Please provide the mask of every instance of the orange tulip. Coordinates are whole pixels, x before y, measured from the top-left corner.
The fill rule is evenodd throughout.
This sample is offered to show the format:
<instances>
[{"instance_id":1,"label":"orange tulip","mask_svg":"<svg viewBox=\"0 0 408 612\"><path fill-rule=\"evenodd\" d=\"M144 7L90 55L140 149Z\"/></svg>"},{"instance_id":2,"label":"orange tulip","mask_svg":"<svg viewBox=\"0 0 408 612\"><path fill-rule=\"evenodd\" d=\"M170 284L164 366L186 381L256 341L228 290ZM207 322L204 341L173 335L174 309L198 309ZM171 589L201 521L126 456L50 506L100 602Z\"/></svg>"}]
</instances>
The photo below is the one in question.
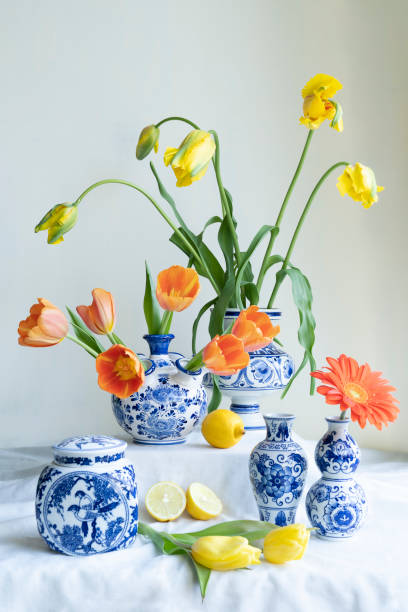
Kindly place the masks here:
<instances>
[{"instance_id":1,"label":"orange tulip","mask_svg":"<svg viewBox=\"0 0 408 612\"><path fill-rule=\"evenodd\" d=\"M132 350L122 345L118 344L112 346L106 351L98 355L96 359L96 368L98 375L98 383L101 389L113 394L122 399L126 398L138 391L144 383L145 378L143 365Z\"/></svg>"},{"instance_id":2,"label":"orange tulip","mask_svg":"<svg viewBox=\"0 0 408 612\"><path fill-rule=\"evenodd\" d=\"M208 370L217 375L229 376L234 374L248 365L249 361L249 354L244 349L244 344L242 340L231 334L227 334L222 336L217 335L211 341L203 350L203 361Z\"/></svg>"},{"instance_id":3,"label":"orange tulip","mask_svg":"<svg viewBox=\"0 0 408 612\"><path fill-rule=\"evenodd\" d=\"M77 312L89 329L94 333L100 335L110 334L114 328L115 322L115 306L112 294L104 289L97 288L92 291L93 301L90 306L81 305L76 307Z\"/></svg>"},{"instance_id":4,"label":"orange tulip","mask_svg":"<svg viewBox=\"0 0 408 612\"><path fill-rule=\"evenodd\" d=\"M197 273L194 269L181 266L175 265L159 273L157 281L156 295L160 305L164 310L180 312L190 306L199 293L200 287L199 278Z\"/></svg>"},{"instance_id":5,"label":"orange tulip","mask_svg":"<svg viewBox=\"0 0 408 612\"><path fill-rule=\"evenodd\" d=\"M68 332L68 322L63 312L46 299L42 298L38 298L38 304L34 304L30 309L30 315L24 320L20 322L18 329L19 337L18 341L20 345L39 347L45 347L54 345L62 341L66 336Z\"/></svg>"},{"instance_id":6,"label":"orange tulip","mask_svg":"<svg viewBox=\"0 0 408 612\"><path fill-rule=\"evenodd\" d=\"M241 311L231 331L231 333L242 340L246 351L254 351L262 348L270 344L275 336L280 332L280 326L273 326L267 314L259 311L259 307L255 305L251 305L248 309Z\"/></svg>"}]
</instances>

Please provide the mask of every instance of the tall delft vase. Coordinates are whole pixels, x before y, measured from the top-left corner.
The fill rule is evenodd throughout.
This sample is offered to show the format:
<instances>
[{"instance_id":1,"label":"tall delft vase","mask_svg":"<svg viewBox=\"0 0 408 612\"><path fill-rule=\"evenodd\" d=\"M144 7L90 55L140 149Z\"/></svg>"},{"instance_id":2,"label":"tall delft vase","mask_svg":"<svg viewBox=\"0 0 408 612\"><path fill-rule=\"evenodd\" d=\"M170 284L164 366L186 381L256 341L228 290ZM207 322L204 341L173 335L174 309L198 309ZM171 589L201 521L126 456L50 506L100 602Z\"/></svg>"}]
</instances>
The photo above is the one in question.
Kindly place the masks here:
<instances>
[{"instance_id":1,"label":"tall delft vase","mask_svg":"<svg viewBox=\"0 0 408 612\"><path fill-rule=\"evenodd\" d=\"M267 521L282 526L294 523L297 509L304 486L307 473L307 460L305 452L299 444L292 439L291 431L295 416L290 414L264 414L267 433L266 438L255 446L250 456L249 465L249 474L259 512L260 520Z\"/></svg>"},{"instance_id":2,"label":"tall delft vase","mask_svg":"<svg viewBox=\"0 0 408 612\"><path fill-rule=\"evenodd\" d=\"M323 476L309 489L306 500L306 508L309 519L320 538L331 540L341 540L349 538L361 527L366 517L367 509L366 497L363 489L352 477L360 462L360 450L354 439L347 431L350 420L337 417L327 417L328 430L317 444L315 452L315 461Z\"/></svg>"},{"instance_id":3,"label":"tall delft vase","mask_svg":"<svg viewBox=\"0 0 408 612\"><path fill-rule=\"evenodd\" d=\"M230 409L238 414L243 419L245 430L264 430L265 426L259 404L261 397L274 394L286 387L294 371L294 359L274 342L266 347L249 353L250 357L250 364L233 376L219 376L219 386L222 393L231 398ZM224 321L224 330L236 320L239 314L240 309L228 309L225 314ZM275 326L280 319L282 314L280 310L276 309L260 309L260 311L266 313ZM203 383L210 388L213 380L207 374Z\"/></svg>"}]
</instances>

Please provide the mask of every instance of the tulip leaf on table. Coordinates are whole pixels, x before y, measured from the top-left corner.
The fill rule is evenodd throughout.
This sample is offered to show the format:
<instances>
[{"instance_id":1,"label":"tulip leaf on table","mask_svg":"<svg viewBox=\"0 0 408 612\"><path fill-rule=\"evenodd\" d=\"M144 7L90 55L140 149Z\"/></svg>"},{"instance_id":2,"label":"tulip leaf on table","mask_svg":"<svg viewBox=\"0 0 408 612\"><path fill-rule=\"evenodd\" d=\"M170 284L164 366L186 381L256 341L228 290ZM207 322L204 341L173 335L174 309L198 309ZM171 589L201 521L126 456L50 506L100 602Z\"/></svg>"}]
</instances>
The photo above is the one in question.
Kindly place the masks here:
<instances>
[{"instance_id":1,"label":"tulip leaf on table","mask_svg":"<svg viewBox=\"0 0 408 612\"><path fill-rule=\"evenodd\" d=\"M73 329L75 334L78 339L92 350L99 354L105 351L105 349L101 343L97 339L89 330L85 325L80 317L78 317L67 305L66 308L69 315ZM86 351L89 352L93 357L93 353ZM87 350L85 346L85 350Z\"/></svg>"},{"instance_id":2,"label":"tulip leaf on table","mask_svg":"<svg viewBox=\"0 0 408 612\"><path fill-rule=\"evenodd\" d=\"M143 304L144 312L149 334L156 334L160 332L161 318L160 308L157 300L151 273L147 263L145 261L146 275L145 291Z\"/></svg>"}]
</instances>

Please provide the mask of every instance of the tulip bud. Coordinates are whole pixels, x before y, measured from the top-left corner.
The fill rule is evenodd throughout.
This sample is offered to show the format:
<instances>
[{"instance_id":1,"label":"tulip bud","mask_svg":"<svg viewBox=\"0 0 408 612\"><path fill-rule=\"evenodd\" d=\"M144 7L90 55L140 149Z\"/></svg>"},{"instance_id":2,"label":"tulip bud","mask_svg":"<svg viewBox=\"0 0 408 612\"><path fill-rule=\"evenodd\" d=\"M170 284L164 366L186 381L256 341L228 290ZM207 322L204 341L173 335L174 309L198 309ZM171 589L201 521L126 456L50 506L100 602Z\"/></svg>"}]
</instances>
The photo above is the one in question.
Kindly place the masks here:
<instances>
[{"instance_id":1,"label":"tulip bud","mask_svg":"<svg viewBox=\"0 0 408 612\"><path fill-rule=\"evenodd\" d=\"M140 134L136 149L136 156L138 160L144 159L153 149L157 153L158 149L160 130L154 125L150 125L142 129Z\"/></svg>"},{"instance_id":2,"label":"tulip bud","mask_svg":"<svg viewBox=\"0 0 408 612\"><path fill-rule=\"evenodd\" d=\"M205 536L196 540L192 547L192 556L196 562L210 569L222 571L244 568L251 564L260 564L260 558L261 550L255 547L251 546L246 538L239 536Z\"/></svg>"},{"instance_id":3,"label":"tulip bud","mask_svg":"<svg viewBox=\"0 0 408 612\"><path fill-rule=\"evenodd\" d=\"M48 211L35 228L35 234L36 232L48 229L48 235L47 242L50 244L57 244L63 241L63 235L72 229L76 222L78 213L76 204L63 203L65 204L58 204Z\"/></svg>"},{"instance_id":4,"label":"tulip bud","mask_svg":"<svg viewBox=\"0 0 408 612\"><path fill-rule=\"evenodd\" d=\"M271 563L280 564L293 560L301 559L304 553L310 537L310 531L306 529L305 525L301 524L293 524L270 531L264 540L264 546L263 553L266 560Z\"/></svg>"}]
</instances>

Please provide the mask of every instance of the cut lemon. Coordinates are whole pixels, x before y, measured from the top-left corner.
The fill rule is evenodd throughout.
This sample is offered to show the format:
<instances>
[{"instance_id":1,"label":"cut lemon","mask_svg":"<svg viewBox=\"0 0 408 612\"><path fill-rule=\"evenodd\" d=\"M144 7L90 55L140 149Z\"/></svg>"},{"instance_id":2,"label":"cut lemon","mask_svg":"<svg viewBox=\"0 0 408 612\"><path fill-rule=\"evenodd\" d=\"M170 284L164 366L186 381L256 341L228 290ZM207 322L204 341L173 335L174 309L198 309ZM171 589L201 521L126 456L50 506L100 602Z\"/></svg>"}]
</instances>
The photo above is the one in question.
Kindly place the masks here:
<instances>
[{"instance_id":1,"label":"cut lemon","mask_svg":"<svg viewBox=\"0 0 408 612\"><path fill-rule=\"evenodd\" d=\"M186 496L183 489L177 484L170 482L158 482L149 489L146 495L145 500L146 509L152 517L161 522L172 521L178 518L182 513L186 506Z\"/></svg>"},{"instance_id":2,"label":"cut lemon","mask_svg":"<svg viewBox=\"0 0 408 612\"><path fill-rule=\"evenodd\" d=\"M187 494L187 503L186 508L188 512L193 518L201 520L208 520L217 516L222 512L222 503L220 500L212 490L206 486L200 483L193 483L188 487Z\"/></svg>"}]
</instances>

